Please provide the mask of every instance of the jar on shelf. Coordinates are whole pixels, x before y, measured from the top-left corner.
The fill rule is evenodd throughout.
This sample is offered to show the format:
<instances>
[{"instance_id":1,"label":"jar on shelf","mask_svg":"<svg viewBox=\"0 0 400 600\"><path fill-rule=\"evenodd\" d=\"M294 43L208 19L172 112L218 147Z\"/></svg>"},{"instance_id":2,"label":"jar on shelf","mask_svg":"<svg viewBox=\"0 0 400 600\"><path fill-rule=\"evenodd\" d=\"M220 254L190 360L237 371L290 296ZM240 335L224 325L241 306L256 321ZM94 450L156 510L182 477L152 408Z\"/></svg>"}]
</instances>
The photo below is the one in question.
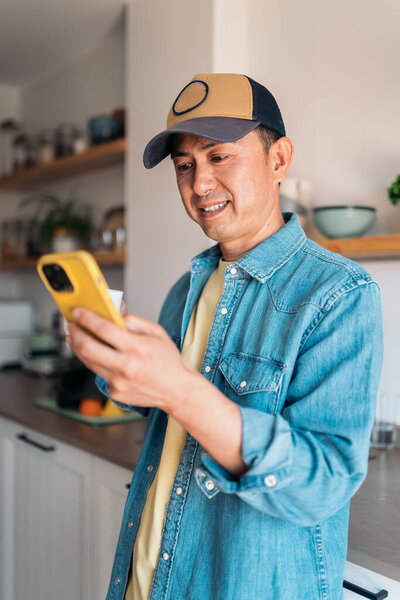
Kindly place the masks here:
<instances>
[{"instance_id":1,"label":"jar on shelf","mask_svg":"<svg viewBox=\"0 0 400 600\"><path fill-rule=\"evenodd\" d=\"M55 143L54 134L52 130L43 130L39 135L38 163L42 165L51 163L55 158Z\"/></svg>"},{"instance_id":2,"label":"jar on shelf","mask_svg":"<svg viewBox=\"0 0 400 600\"><path fill-rule=\"evenodd\" d=\"M21 133L14 137L13 146L13 163L14 171L22 170L26 168L27 158L27 136Z\"/></svg>"},{"instance_id":3,"label":"jar on shelf","mask_svg":"<svg viewBox=\"0 0 400 600\"><path fill-rule=\"evenodd\" d=\"M2 260L6 262L15 258L16 258L17 241L17 237L16 222L11 220L4 220L1 224L1 246Z\"/></svg>"},{"instance_id":4,"label":"jar on shelf","mask_svg":"<svg viewBox=\"0 0 400 600\"><path fill-rule=\"evenodd\" d=\"M114 231L114 250L119 251L120 251L125 247L126 239L126 234L125 227L121 226Z\"/></svg>"},{"instance_id":5,"label":"jar on shelf","mask_svg":"<svg viewBox=\"0 0 400 600\"><path fill-rule=\"evenodd\" d=\"M26 234L26 255L29 257L38 257L42 253L41 249L40 228L39 223L37 219L29 219L27 223Z\"/></svg>"},{"instance_id":6,"label":"jar on shelf","mask_svg":"<svg viewBox=\"0 0 400 600\"><path fill-rule=\"evenodd\" d=\"M27 227L27 221L23 219L17 219L15 222L15 258L19 258L21 259L26 257Z\"/></svg>"},{"instance_id":7,"label":"jar on shelf","mask_svg":"<svg viewBox=\"0 0 400 600\"><path fill-rule=\"evenodd\" d=\"M79 128L75 125L70 123L64 123L57 127L55 131L55 154L56 158L58 158L70 155L74 153L74 145L75 141L79 136L80 132Z\"/></svg>"},{"instance_id":8,"label":"jar on shelf","mask_svg":"<svg viewBox=\"0 0 400 600\"><path fill-rule=\"evenodd\" d=\"M27 136L26 143L26 168L35 167L38 163L38 158L39 140L37 135L31 135Z\"/></svg>"},{"instance_id":9,"label":"jar on shelf","mask_svg":"<svg viewBox=\"0 0 400 600\"><path fill-rule=\"evenodd\" d=\"M75 138L73 144L73 149L75 154L80 154L84 152L88 149L88 143L86 138L82 130L77 129Z\"/></svg>"},{"instance_id":10,"label":"jar on shelf","mask_svg":"<svg viewBox=\"0 0 400 600\"><path fill-rule=\"evenodd\" d=\"M19 132L20 126L18 122L12 119L6 119L0 123L0 176L10 175L13 170L14 153L13 144L14 138L17 134Z\"/></svg>"}]
</instances>

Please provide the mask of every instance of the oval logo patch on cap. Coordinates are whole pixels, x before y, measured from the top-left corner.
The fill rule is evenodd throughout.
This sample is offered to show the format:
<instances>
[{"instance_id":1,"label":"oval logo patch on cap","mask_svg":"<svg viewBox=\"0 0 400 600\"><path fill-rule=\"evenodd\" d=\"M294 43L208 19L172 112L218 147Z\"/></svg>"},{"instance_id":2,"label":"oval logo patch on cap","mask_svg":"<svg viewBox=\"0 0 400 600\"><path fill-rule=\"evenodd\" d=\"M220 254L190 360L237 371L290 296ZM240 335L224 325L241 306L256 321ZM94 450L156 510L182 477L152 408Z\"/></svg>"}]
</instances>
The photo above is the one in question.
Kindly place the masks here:
<instances>
[{"instance_id":1,"label":"oval logo patch on cap","mask_svg":"<svg viewBox=\"0 0 400 600\"><path fill-rule=\"evenodd\" d=\"M176 115L181 115L193 110L202 104L207 98L209 91L209 86L205 81L199 80L193 80L182 89L172 106L173 113Z\"/></svg>"}]
</instances>

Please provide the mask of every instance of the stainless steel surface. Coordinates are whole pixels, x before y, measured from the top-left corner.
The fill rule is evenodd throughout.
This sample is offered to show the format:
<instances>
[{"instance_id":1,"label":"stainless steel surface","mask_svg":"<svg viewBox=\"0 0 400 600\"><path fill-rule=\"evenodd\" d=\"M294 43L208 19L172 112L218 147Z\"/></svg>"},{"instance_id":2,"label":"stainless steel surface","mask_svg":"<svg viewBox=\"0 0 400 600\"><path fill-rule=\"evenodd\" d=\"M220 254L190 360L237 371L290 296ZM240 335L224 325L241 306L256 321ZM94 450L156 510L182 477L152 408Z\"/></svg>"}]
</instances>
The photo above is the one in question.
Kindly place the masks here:
<instances>
[{"instance_id":1,"label":"stainless steel surface","mask_svg":"<svg viewBox=\"0 0 400 600\"><path fill-rule=\"evenodd\" d=\"M351 503L348 551L348 560L375 571L400 582L400 448L395 448L388 451L371 450L368 475L364 483L353 499Z\"/></svg>"}]
</instances>

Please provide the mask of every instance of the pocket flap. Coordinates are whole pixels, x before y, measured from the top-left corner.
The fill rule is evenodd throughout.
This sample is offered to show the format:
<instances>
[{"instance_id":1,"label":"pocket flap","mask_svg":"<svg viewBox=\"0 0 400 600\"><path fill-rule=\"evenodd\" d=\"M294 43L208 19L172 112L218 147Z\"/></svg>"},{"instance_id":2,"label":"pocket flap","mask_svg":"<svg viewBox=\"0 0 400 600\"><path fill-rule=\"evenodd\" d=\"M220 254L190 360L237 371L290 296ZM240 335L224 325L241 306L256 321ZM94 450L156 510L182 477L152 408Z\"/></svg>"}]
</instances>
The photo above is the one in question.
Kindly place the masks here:
<instances>
[{"instance_id":1,"label":"pocket flap","mask_svg":"<svg viewBox=\"0 0 400 600\"><path fill-rule=\"evenodd\" d=\"M274 360L240 353L241 354L231 354L224 359L218 367L227 381L238 395L242 395L248 393L256 391L277 391L280 385L285 368L283 364Z\"/></svg>"}]
</instances>

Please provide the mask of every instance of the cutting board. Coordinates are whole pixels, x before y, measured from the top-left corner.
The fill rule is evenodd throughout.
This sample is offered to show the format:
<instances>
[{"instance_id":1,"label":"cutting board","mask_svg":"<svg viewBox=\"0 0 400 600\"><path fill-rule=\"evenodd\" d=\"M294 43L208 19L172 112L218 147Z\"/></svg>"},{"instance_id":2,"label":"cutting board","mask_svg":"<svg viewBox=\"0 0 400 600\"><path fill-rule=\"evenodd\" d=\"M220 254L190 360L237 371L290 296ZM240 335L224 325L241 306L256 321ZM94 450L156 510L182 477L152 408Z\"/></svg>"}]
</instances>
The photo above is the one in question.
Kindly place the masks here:
<instances>
[{"instance_id":1,"label":"cutting board","mask_svg":"<svg viewBox=\"0 0 400 600\"><path fill-rule=\"evenodd\" d=\"M99 426L123 423L145 419L143 416L134 410L127 411L119 416L111 417L89 416L80 414L77 410L60 408L53 398L45 397L41 397L34 400L34 404L39 407L51 411L55 413L78 421L89 425L95 428Z\"/></svg>"}]
</instances>

